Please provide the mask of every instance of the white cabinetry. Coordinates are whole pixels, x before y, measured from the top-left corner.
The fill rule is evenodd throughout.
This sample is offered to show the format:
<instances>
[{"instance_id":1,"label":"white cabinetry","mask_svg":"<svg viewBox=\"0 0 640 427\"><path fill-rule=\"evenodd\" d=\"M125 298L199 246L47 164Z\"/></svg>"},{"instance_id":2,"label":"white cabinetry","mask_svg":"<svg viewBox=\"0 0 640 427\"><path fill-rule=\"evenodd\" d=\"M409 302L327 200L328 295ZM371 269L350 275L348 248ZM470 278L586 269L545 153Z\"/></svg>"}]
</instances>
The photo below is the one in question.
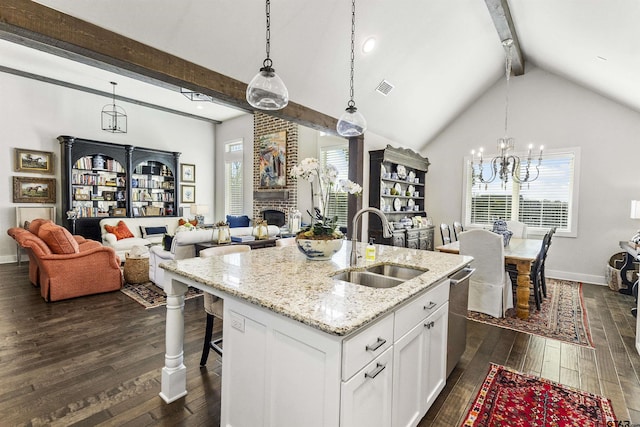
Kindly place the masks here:
<instances>
[{"instance_id":1,"label":"white cabinetry","mask_svg":"<svg viewBox=\"0 0 640 427\"><path fill-rule=\"evenodd\" d=\"M351 335L344 337L328 334L260 307L232 297L225 297L224 329L225 349L222 379L222 425L230 427L257 426L287 427L382 426L415 426L424 415L444 386L446 377L447 324L449 280L445 279L415 299Z\"/></svg>"},{"instance_id":2,"label":"white cabinetry","mask_svg":"<svg viewBox=\"0 0 640 427\"><path fill-rule=\"evenodd\" d=\"M445 385L446 379L447 320L448 310L448 279L429 292L396 313L396 339L393 346L394 359L393 380L393 405L392 410L394 427L417 425ZM409 331L403 334L410 319L414 320Z\"/></svg>"}]
</instances>

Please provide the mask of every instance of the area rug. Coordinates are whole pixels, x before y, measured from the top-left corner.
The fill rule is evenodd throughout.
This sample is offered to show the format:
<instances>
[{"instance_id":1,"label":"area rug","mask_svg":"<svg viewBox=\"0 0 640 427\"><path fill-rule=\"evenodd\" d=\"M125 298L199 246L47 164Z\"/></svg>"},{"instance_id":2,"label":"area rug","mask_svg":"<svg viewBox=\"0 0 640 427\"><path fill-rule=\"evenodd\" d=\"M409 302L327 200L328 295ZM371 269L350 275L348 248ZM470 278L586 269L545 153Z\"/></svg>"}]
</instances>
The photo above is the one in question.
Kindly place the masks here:
<instances>
[{"instance_id":1,"label":"area rug","mask_svg":"<svg viewBox=\"0 0 640 427\"><path fill-rule=\"evenodd\" d=\"M126 283L121 289L123 293L148 309L166 305L166 295L163 290L151 282L141 284L130 284ZM185 296L185 300L198 297L203 295L202 291L195 288L189 287Z\"/></svg>"},{"instance_id":2,"label":"area rug","mask_svg":"<svg viewBox=\"0 0 640 427\"><path fill-rule=\"evenodd\" d=\"M590 332L586 310L583 299L582 288L582 283L564 280L547 279L547 297L543 299L540 312L537 310L534 303L530 300L530 314L529 319L524 320L517 317L515 309L509 309L504 318L495 318L485 314L472 311L468 311L468 318L472 320L522 332L562 341L582 346L593 348L594 346Z\"/></svg>"},{"instance_id":3,"label":"area rug","mask_svg":"<svg viewBox=\"0 0 640 427\"><path fill-rule=\"evenodd\" d=\"M503 366L491 364L489 371L472 405L462 426L466 427L477 426L510 426L532 427L561 426L602 427L616 424L616 418L609 400L603 397L562 385L546 379L524 374Z\"/></svg>"}]
</instances>

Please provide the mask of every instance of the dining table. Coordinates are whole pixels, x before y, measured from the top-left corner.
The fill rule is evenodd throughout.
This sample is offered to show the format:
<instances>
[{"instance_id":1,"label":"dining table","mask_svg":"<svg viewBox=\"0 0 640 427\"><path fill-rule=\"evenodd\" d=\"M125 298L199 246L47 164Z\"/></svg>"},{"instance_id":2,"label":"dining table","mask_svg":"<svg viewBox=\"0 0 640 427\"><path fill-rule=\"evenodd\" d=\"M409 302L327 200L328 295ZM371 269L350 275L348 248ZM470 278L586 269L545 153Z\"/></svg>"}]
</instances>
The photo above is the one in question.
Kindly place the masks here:
<instances>
[{"instance_id":1,"label":"dining table","mask_svg":"<svg viewBox=\"0 0 640 427\"><path fill-rule=\"evenodd\" d=\"M542 248L542 239L533 239L511 238L508 245L504 247L505 264L515 265L517 270L516 307L516 314L519 319L529 319L530 277L532 265ZM436 247L435 249L440 252L456 254L460 253L459 241L455 241L450 243Z\"/></svg>"}]
</instances>

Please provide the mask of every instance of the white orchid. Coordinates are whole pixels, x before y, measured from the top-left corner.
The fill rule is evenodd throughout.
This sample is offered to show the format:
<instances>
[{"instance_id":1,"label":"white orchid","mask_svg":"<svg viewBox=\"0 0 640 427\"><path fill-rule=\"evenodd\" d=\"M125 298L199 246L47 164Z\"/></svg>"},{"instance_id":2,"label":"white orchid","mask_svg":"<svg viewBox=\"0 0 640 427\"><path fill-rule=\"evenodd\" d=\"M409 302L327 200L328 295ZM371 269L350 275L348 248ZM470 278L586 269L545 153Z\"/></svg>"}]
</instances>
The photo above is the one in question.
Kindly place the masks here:
<instances>
[{"instance_id":1,"label":"white orchid","mask_svg":"<svg viewBox=\"0 0 640 427\"><path fill-rule=\"evenodd\" d=\"M328 215L329 197L337 192L346 192L353 195L359 196L362 192L362 186L347 179L338 181L339 170L333 165L328 165L321 169L319 161L315 158L304 158L299 164L292 167L289 174L291 178L301 179L310 183L313 193L313 183L316 182L322 183L318 187L322 209L318 209L318 213L322 212L321 218L316 218L312 217L312 225L303 232L307 237L315 235L329 235L338 238L342 235L337 228L337 216L330 218Z\"/></svg>"}]
</instances>

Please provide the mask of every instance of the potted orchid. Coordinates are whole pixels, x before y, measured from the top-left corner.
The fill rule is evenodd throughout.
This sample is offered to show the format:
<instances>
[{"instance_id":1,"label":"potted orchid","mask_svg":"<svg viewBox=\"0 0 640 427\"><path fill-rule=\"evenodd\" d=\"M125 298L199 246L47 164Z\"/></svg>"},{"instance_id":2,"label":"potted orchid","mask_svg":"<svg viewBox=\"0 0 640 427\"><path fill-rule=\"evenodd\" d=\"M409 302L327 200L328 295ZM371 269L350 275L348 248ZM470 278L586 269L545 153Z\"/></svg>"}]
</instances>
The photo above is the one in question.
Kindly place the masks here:
<instances>
[{"instance_id":1,"label":"potted orchid","mask_svg":"<svg viewBox=\"0 0 640 427\"><path fill-rule=\"evenodd\" d=\"M362 194L362 186L349 180L338 180L338 170L332 164L322 168L316 158L305 158L299 164L292 167L290 171L290 177L303 180L309 182L312 192L313 208L320 214L312 216L310 224L299 232L296 237L300 250L311 259L326 259L341 248L344 236L338 227L338 218L335 212L329 212L330 198L335 197L337 192L345 192L358 196ZM321 243L338 240L335 244ZM316 244L309 241L316 241Z\"/></svg>"}]
</instances>

